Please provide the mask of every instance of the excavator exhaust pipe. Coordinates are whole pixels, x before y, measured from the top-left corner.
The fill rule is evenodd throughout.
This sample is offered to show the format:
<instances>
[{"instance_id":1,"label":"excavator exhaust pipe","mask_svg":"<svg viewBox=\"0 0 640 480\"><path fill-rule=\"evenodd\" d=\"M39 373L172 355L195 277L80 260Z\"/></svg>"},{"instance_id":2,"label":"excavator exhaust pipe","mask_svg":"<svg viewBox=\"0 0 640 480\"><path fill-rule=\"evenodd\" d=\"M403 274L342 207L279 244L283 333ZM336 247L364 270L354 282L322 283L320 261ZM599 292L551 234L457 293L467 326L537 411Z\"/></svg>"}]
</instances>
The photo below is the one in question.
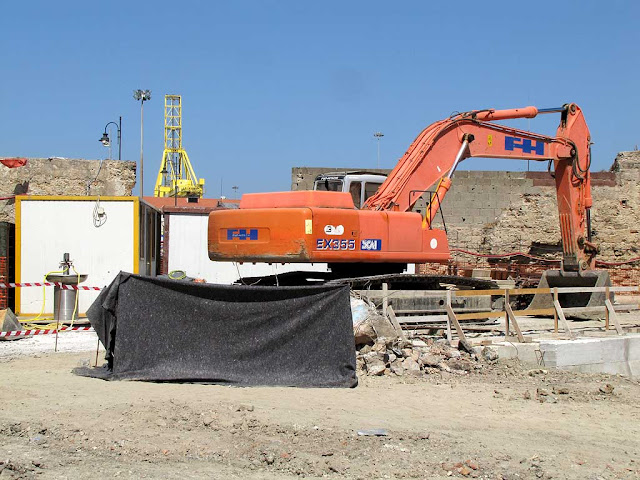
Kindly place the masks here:
<instances>
[{"instance_id":1,"label":"excavator exhaust pipe","mask_svg":"<svg viewBox=\"0 0 640 480\"><path fill-rule=\"evenodd\" d=\"M601 287L612 286L608 271L602 270L597 270L585 272L566 272L559 270L549 270L544 272L538 285L538 289L569 287ZM584 307L605 307L605 292L587 292L585 293L558 293L558 301L563 308ZM553 294L543 293L536 293L531 303L527 309L542 309L553 308ZM606 316L602 313L592 313L572 314L571 318L589 320ZM613 301L613 293L610 297Z\"/></svg>"}]
</instances>

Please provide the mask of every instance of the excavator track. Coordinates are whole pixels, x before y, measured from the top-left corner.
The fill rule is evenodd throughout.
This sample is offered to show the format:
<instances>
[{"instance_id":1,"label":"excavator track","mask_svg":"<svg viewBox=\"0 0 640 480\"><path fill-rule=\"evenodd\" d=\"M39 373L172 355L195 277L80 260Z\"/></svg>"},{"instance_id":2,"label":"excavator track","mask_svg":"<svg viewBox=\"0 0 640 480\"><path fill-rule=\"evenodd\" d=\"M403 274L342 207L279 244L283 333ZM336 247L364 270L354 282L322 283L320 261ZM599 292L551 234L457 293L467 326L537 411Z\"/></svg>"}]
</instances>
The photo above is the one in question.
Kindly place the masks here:
<instances>
[{"instance_id":1,"label":"excavator track","mask_svg":"<svg viewBox=\"0 0 640 480\"><path fill-rule=\"evenodd\" d=\"M247 285L276 286L329 285L341 285L348 284L353 290L376 289L381 289L383 282L387 284L388 288L392 290L444 290L451 287L462 289L494 289L499 286L492 280L446 275L400 274L391 274L346 278L340 276L333 272L304 272L299 271L284 273L280 275L276 275L260 277L244 277L235 283Z\"/></svg>"},{"instance_id":2,"label":"excavator track","mask_svg":"<svg viewBox=\"0 0 640 480\"><path fill-rule=\"evenodd\" d=\"M449 287L456 287L466 289L490 289L497 288L496 281L459 276L441 275L403 274L387 274L374 276L350 278L341 278L328 281L327 284L331 285L336 284L349 284L352 289L380 289L383 283L387 284L389 289L394 290L443 290Z\"/></svg>"}]
</instances>

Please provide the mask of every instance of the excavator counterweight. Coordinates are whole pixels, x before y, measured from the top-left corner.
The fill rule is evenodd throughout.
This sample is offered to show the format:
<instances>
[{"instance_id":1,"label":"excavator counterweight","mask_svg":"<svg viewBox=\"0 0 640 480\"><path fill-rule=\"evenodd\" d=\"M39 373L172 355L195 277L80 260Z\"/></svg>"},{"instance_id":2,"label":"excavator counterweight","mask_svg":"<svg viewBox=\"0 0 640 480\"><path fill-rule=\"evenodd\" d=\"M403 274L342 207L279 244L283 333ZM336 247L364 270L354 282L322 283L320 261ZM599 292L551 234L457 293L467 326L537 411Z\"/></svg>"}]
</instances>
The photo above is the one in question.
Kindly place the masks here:
<instances>
[{"instance_id":1,"label":"excavator counterweight","mask_svg":"<svg viewBox=\"0 0 640 480\"><path fill-rule=\"evenodd\" d=\"M445 232L437 229L424 229L422 216L414 212L356 210L349 193L308 191L243 195L239 209L212 212L209 224L209 257L214 260L261 262L300 263L324 262L332 263L404 263L446 262L450 256Z\"/></svg>"}]
</instances>

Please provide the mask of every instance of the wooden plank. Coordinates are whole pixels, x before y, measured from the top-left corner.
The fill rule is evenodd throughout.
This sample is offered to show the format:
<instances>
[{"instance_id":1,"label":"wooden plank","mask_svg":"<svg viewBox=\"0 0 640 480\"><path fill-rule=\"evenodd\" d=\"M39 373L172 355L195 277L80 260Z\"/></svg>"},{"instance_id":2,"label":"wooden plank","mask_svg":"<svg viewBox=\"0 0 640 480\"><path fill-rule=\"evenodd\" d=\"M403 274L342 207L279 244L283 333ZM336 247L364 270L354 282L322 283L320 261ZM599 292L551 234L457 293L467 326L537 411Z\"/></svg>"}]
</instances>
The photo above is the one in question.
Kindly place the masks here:
<instances>
[{"instance_id":1,"label":"wooden plank","mask_svg":"<svg viewBox=\"0 0 640 480\"><path fill-rule=\"evenodd\" d=\"M497 318L504 316L505 312L503 311L477 312L462 313L454 311L459 321L464 320L477 320ZM543 309L519 310L514 311L515 316L537 316L552 315L554 311L553 307ZM566 309L569 310L576 310L572 313L578 313L583 310L581 306L574 309ZM446 315L439 315L428 315L438 318L446 319ZM589 310L594 309L599 309L601 312L604 307L589 307ZM400 312L396 312L396 316L400 316Z\"/></svg>"},{"instance_id":2,"label":"wooden plank","mask_svg":"<svg viewBox=\"0 0 640 480\"><path fill-rule=\"evenodd\" d=\"M442 298L447 295L447 291L441 290L436 291L430 290L389 290L387 285L387 290L356 290L361 296L366 297L373 301L383 301L383 311L385 300L388 306L388 297L399 298ZM639 287L561 287L557 288L557 293L575 293L606 292L607 288L612 292L639 292ZM506 290L493 289L488 290L470 290L450 291L452 296L458 297L493 296L503 296ZM508 289L509 295L536 294L553 294L555 289L547 288L525 288L523 289ZM400 311L395 313L399 315Z\"/></svg>"},{"instance_id":3,"label":"wooden plank","mask_svg":"<svg viewBox=\"0 0 640 480\"><path fill-rule=\"evenodd\" d=\"M406 336L405 336L399 323L397 319L392 306L389 306L387 310L388 316L395 330L398 335L402 340L406 340Z\"/></svg>"},{"instance_id":4,"label":"wooden plank","mask_svg":"<svg viewBox=\"0 0 640 480\"><path fill-rule=\"evenodd\" d=\"M498 318L504 316L505 312L503 311L496 311L492 312L463 313L456 314L459 320L483 319ZM514 315L519 316L529 316L552 315L554 311L554 308L547 308L543 309L539 309L521 310L514 311Z\"/></svg>"},{"instance_id":5,"label":"wooden plank","mask_svg":"<svg viewBox=\"0 0 640 480\"><path fill-rule=\"evenodd\" d=\"M499 318L504 315L504 311L461 313L455 311L458 321L471 320L487 320L493 318ZM544 309L516 310L513 313L515 317L538 316L550 316L554 314L556 308L548 308ZM607 308L605 305L600 307L581 307L563 308L563 312L567 315L583 313L603 313ZM616 312L638 310L637 304L626 304L624 305L611 305ZM405 317L399 316L400 312L396 312L399 323L418 323L426 321L412 317ZM428 317L433 321L446 321L448 317L445 315L423 315Z\"/></svg>"},{"instance_id":6,"label":"wooden plank","mask_svg":"<svg viewBox=\"0 0 640 480\"><path fill-rule=\"evenodd\" d=\"M565 331L570 338L574 338L574 336L571 330L564 314L562 310L562 308L558 300L554 298L554 305L558 316L562 322Z\"/></svg>"},{"instance_id":7,"label":"wooden plank","mask_svg":"<svg viewBox=\"0 0 640 480\"><path fill-rule=\"evenodd\" d=\"M396 316L418 315L439 314L443 314L446 309L441 306L437 308L411 309L394 309ZM453 307L455 314L468 313L485 312L489 312L494 311L488 308L481 308L463 307L459 308L457 307Z\"/></svg>"},{"instance_id":8,"label":"wooden plank","mask_svg":"<svg viewBox=\"0 0 640 480\"><path fill-rule=\"evenodd\" d=\"M603 313L606 311L606 307L604 304L603 306L587 307L575 307L563 308L564 314L593 313ZM638 310L637 305L633 304L621 304L615 305L611 304L616 312L628 312Z\"/></svg>"},{"instance_id":9,"label":"wooden plank","mask_svg":"<svg viewBox=\"0 0 640 480\"><path fill-rule=\"evenodd\" d=\"M393 298L421 298L425 297L432 298L446 298L446 290L394 290L388 289L387 294ZM354 290L354 292L361 296L365 296L374 299L381 299L383 295L382 290Z\"/></svg>"},{"instance_id":10,"label":"wooden plank","mask_svg":"<svg viewBox=\"0 0 640 480\"><path fill-rule=\"evenodd\" d=\"M530 309L518 310L514 311L514 315L519 316L543 316L552 315L554 311L554 308L548 308L534 309Z\"/></svg>"},{"instance_id":11,"label":"wooden plank","mask_svg":"<svg viewBox=\"0 0 640 480\"><path fill-rule=\"evenodd\" d=\"M524 337L520 329L520 328L513 311L509 303L505 303L505 309L510 320L513 325L515 331L518 338L519 342L524 343L525 341Z\"/></svg>"},{"instance_id":12,"label":"wooden plank","mask_svg":"<svg viewBox=\"0 0 640 480\"><path fill-rule=\"evenodd\" d=\"M510 330L510 317L505 307L505 340L509 336ZM509 294L508 290L504 290L505 302L505 306L509 303Z\"/></svg>"},{"instance_id":13,"label":"wooden plank","mask_svg":"<svg viewBox=\"0 0 640 480\"><path fill-rule=\"evenodd\" d=\"M619 322L618 317L609 298L605 299L605 304L607 308L608 313L611 319L612 319L618 335L623 335L624 333Z\"/></svg>"},{"instance_id":14,"label":"wooden plank","mask_svg":"<svg viewBox=\"0 0 640 480\"><path fill-rule=\"evenodd\" d=\"M609 310L610 309L606 308L605 327L605 331L609 331L610 315ZM606 303L607 300L610 300L610 292L608 287L605 294L605 306L607 306Z\"/></svg>"},{"instance_id":15,"label":"wooden plank","mask_svg":"<svg viewBox=\"0 0 640 480\"><path fill-rule=\"evenodd\" d=\"M448 319L448 315L429 315L427 316L423 316L419 318L415 317L396 317L400 324L423 323L433 322L436 323L440 322L441 323L446 323Z\"/></svg>"},{"instance_id":16,"label":"wooden plank","mask_svg":"<svg viewBox=\"0 0 640 480\"><path fill-rule=\"evenodd\" d=\"M460 320L464 319L465 320L474 320L483 319L498 318L504 315L504 311L495 311L493 312L484 312L462 313L457 313L457 318Z\"/></svg>"},{"instance_id":17,"label":"wooden plank","mask_svg":"<svg viewBox=\"0 0 640 480\"><path fill-rule=\"evenodd\" d=\"M636 286L631 287L625 286L617 286L619 287L557 287L558 293L603 293L609 288L611 292L640 292L640 287ZM497 289L490 289L486 290L468 290L454 291L454 295L457 297L464 297L490 295L504 295L505 290ZM510 295L535 294L552 294L555 289L549 288L524 288L520 289L508 289Z\"/></svg>"},{"instance_id":18,"label":"wooden plank","mask_svg":"<svg viewBox=\"0 0 640 480\"><path fill-rule=\"evenodd\" d=\"M446 329L447 339L450 344L452 340L451 322L451 318L449 314L447 313L446 319L447 331ZM451 290L447 290L446 295L446 304L449 308L450 310L451 306Z\"/></svg>"},{"instance_id":19,"label":"wooden plank","mask_svg":"<svg viewBox=\"0 0 640 480\"><path fill-rule=\"evenodd\" d=\"M465 341L467 340L458 320L450 305L447 305L447 312L450 319L452 323L453 323L457 333L460 340L464 340Z\"/></svg>"},{"instance_id":20,"label":"wooden plank","mask_svg":"<svg viewBox=\"0 0 640 480\"><path fill-rule=\"evenodd\" d=\"M388 306L388 285L385 281L385 283L382 283L383 301L382 308L382 312L383 316L387 316Z\"/></svg>"},{"instance_id":21,"label":"wooden plank","mask_svg":"<svg viewBox=\"0 0 640 480\"><path fill-rule=\"evenodd\" d=\"M489 289L487 290L466 290L454 291L455 297L470 297L475 296L496 295L504 295L505 289ZM508 291L512 295L528 294L543 293L551 293L550 289L526 288L522 289L512 289Z\"/></svg>"},{"instance_id":22,"label":"wooden plank","mask_svg":"<svg viewBox=\"0 0 640 480\"><path fill-rule=\"evenodd\" d=\"M492 326L474 325L465 325L463 329L464 331L479 332L501 332L501 327L497 324ZM423 324L417 324L413 325L407 324L403 324L407 330L424 329L438 330L442 330L447 326L443 324L437 324L425 323Z\"/></svg>"},{"instance_id":23,"label":"wooden plank","mask_svg":"<svg viewBox=\"0 0 640 480\"><path fill-rule=\"evenodd\" d=\"M553 311L554 319L554 333L557 334L558 332L558 314L557 307L555 307L556 302L557 303L559 307L558 294L557 289L554 289L554 313Z\"/></svg>"}]
</instances>

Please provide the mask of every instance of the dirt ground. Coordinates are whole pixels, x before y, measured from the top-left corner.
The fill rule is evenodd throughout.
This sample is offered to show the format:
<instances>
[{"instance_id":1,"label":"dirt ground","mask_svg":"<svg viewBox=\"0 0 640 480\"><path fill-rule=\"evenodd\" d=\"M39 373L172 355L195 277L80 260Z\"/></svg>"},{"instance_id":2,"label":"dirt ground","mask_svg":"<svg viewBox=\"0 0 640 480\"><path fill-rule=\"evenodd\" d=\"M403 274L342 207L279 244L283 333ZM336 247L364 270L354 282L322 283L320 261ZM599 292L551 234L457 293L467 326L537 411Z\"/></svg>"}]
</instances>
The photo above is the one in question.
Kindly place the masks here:
<instances>
[{"instance_id":1,"label":"dirt ground","mask_svg":"<svg viewBox=\"0 0 640 480\"><path fill-rule=\"evenodd\" d=\"M72 368L95 360L95 351L0 356L2 375L0 394L0 478L11 478L207 478L276 479L299 478L466 478L515 479L530 478L587 479L640 478L640 383L627 378L530 369L517 363L482 364L482 368L462 377L441 372L423 377L361 377L359 387L352 389L244 388L207 385L110 382L73 375ZM358 436L358 430L385 429L387 436Z\"/></svg>"}]
</instances>

